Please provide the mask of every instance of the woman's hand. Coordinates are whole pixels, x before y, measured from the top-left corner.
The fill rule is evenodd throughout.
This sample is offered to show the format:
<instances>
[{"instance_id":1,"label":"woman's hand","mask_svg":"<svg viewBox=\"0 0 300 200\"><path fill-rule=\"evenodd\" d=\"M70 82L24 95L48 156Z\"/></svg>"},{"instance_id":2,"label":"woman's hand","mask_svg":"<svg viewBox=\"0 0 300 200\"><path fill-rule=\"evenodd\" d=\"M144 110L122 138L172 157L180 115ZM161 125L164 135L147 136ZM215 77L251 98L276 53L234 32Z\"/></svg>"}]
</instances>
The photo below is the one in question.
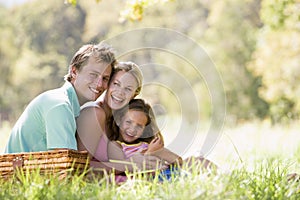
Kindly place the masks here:
<instances>
[{"instance_id":1,"label":"woman's hand","mask_svg":"<svg viewBox=\"0 0 300 200\"><path fill-rule=\"evenodd\" d=\"M135 163L135 167L136 167L140 170L153 170L167 168L167 167L164 162L164 161L159 158L155 156L147 155L139 153L135 153L131 158L128 159L132 162Z\"/></svg>"}]
</instances>

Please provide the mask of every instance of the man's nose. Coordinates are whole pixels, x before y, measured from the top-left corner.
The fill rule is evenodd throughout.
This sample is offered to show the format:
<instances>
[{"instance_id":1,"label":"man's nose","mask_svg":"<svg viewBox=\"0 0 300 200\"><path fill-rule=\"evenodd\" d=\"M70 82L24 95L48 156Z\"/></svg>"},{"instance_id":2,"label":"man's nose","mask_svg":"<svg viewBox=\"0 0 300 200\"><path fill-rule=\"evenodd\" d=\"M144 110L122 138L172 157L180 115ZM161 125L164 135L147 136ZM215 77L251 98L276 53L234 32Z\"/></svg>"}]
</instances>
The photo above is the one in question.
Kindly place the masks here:
<instances>
[{"instance_id":1,"label":"man's nose","mask_svg":"<svg viewBox=\"0 0 300 200\"><path fill-rule=\"evenodd\" d=\"M103 81L102 82L102 77L100 76L97 80L96 78L97 87L102 87Z\"/></svg>"}]
</instances>

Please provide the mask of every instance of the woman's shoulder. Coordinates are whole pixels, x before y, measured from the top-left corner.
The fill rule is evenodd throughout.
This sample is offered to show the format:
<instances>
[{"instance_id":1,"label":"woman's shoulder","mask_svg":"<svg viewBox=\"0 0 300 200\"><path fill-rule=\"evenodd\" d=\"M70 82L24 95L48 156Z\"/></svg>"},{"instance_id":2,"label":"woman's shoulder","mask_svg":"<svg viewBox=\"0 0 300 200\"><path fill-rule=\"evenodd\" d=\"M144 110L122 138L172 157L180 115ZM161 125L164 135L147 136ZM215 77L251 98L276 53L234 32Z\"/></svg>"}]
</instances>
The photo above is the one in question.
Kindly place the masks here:
<instances>
[{"instance_id":1,"label":"woman's shoulder","mask_svg":"<svg viewBox=\"0 0 300 200\"><path fill-rule=\"evenodd\" d=\"M100 107L100 102L92 101L86 103L80 107L81 110L93 107Z\"/></svg>"},{"instance_id":2,"label":"woman's shoulder","mask_svg":"<svg viewBox=\"0 0 300 200\"><path fill-rule=\"evenodd\" d=\"M83 118L87 118L91 120L91 118L95 119L99 121L105 120L106 118L106 114L103 108L99 104L99 102L91 102L87 104L83 104L85 105L81 107L80 116L79 114L79 118L78 116L79 120Z\"/></svg>"}]
</instances>

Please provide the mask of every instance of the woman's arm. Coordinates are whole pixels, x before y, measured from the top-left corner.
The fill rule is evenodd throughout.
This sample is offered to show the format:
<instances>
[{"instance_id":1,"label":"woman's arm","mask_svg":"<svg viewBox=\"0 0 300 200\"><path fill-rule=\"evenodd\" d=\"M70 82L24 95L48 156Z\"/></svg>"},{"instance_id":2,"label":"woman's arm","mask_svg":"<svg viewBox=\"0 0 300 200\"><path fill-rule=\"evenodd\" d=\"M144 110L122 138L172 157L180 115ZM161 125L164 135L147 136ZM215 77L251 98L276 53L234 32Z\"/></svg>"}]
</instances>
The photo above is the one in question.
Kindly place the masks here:
<instances>
[{"instance_id":1,"label":"woman's arm","mask_svg":"<svg viewBox=\"0 0 300 200\"><path fill-rule=\"evenodd\" d=\"M82 110L79 116L76 120L77 126L77 142L78 150L87 150L92 157L94 157L97 151L100 140L105 133L105 122L106 116L104 110L100 107L87 107ZM106 150L105 144L101 144L103 145L102 149ZM96 158L100 160L102 159Z\"/></svg>"},{"instance_id":2,"label":"woman's arm","mask_svg":"<svg viewBox=\"0 0 300 200\"><path fill-rule=\"evenodd\" d=\"M150 153L146 153L149 155L155 156L162 160L168 162L165 164L180 164L181 166L182 162L182 158L178 155L175 153L171 151L166 148L162 148L158 150Z\"/></svg>"},{"instance_id":3,"label":"woman's arm","mask_svg":"<svg viewBox=\"0 0 300 200\"><path fill-rule=\"evenodd\" d=\"M147 152L146 150L145 154L155 156L167 162L167 164L174 164L172 163L182 164L182 158L178 155L171 151L165 148L162 140L161 137L156 137L156 138L152 140L148 147Z\"/></svg>"},{"instance_id":4,"label":"woman's arm","mask_svg":"<svg viewBox=\"0 0 300 200\"><path fill-rule=\"evenodd\" d=\"M108 155L108 159L111 160L124 160L125 162L126 158L125 155L120 144L115 141L109 141L108 144L108 150L107 148Z\"/></svg>"},{"instance_id":5,"label":"woman's arm","mask_svg":"<svg viewBox=\"0 0 300 200\"><path fill-rule=\"evenodd\" d=\"M111 162L108 162L102 163L111 168L113 168L117 170L115 171L123 172L127 170L131 172L135 170L154 170L162 166L162 164L161 159L154 156L148 155L144 155L140 153L137 153L130 157L131 158L126 158L125 154L124 153L120 144L115 141L109 141L108 144L108 151L109 161Z\"/></svg>"},{"instance_id":6,"label":"woman's arm","mask_svg":"<svg viewBox=\"0 0 300 200\"><path fill-rule=\"evenodd\" d=\"M101 162L107 167L116 171L114 172L123 172L127 171L132 172L148 170L155 170L160 169L167 168L167 165L160 159L155 156L140 154L142 153L137 153L135 154L129 158L124 160L112 160L112 159L108 162Z\"/></svg>"}]
</instances>

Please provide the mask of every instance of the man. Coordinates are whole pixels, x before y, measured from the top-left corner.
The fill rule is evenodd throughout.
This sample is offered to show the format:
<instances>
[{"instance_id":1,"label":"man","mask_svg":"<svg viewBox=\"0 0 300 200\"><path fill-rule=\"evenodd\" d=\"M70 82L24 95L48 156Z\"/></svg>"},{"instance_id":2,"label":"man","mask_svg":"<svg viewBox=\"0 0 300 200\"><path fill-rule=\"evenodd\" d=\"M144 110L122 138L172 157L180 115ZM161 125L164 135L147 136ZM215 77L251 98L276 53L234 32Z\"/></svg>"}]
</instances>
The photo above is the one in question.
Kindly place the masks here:
<instances>
[{"instance_id":1,"label":"man","mask_svg":"<svg viewBox=\"0 0 300 200\"><path fill-rule=\"evenodd\" d=\"M65 77L65 84L60 88L44 92L31 101L18 120L13 128L4 153L33 152L65 148L77 150L77 144L75 136L76 128L76 117L78 117L80 112L80 106L87 102L96 100L106 89L116 61L112 48L104 43L96 45L91 44L82 46L75 54L70 63L68 73Z\"/></svg>"}]
</instances>

